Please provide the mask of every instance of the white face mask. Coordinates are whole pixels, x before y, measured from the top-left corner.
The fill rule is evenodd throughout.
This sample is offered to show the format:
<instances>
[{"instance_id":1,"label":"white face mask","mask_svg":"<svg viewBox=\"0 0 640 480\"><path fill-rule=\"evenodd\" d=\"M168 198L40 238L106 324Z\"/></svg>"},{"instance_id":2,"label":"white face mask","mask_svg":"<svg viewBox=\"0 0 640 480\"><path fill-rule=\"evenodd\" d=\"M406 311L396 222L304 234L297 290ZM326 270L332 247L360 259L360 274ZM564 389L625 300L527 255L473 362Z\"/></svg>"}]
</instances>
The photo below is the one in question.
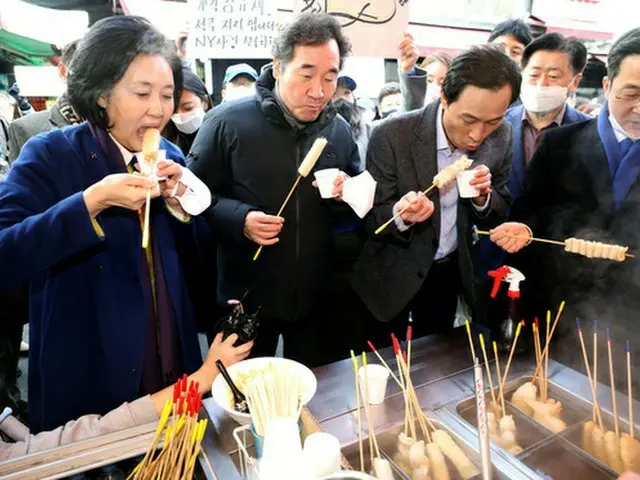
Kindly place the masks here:
<instances>
[{"instance_id":1,"label":"white face mask","mask_svg":"<svg viewBox=\"0 0 640 480\"><path fill-rule=\"evenodd\" d=\"M556 109L567 101L568 93L568 87L556 86L538 86L522 82L520 98L526 110L533 113L547 113Z\"/></svg>"},{"instance_id":2,"label":"white face mask","mask_svg":"<svg viewBox=\"0 0 640 480\"><path fill-rule=\"evenodd\" d=\"M441 87L435 83L428 83L427 86L426 94L425 99L425 104L428 104L432 102L436 99L440 97L441 89Z\"/></svg>"},{"instance_id":3,"label":"white face mask","mask_svg":"<svg viewBox=\"0 0 640 480\"><path fill-rule=\"evenodd\" d=\"M191 134L196 132L202 124L205 115L204 108L198 108L190 112L182 114L174 114L171 119L179 131L186 134Z\"/></svg>"}]
</instances>

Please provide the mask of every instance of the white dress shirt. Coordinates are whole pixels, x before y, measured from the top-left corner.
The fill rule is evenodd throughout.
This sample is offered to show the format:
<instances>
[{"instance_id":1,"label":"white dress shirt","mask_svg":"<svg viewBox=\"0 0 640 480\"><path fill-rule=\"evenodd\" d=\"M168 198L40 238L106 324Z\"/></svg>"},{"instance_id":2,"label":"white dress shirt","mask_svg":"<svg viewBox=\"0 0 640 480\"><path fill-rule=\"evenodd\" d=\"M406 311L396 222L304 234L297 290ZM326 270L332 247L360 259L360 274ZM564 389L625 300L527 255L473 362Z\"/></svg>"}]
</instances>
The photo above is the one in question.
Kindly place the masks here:
<instances>
[{"instance_id":1,"label":"white dress shirt","mask_svg":"<svg viewBox=\"0 0 640 480\"><path fill-rule=\"evenodd\" d=\"M188 169L181 166L182 174L180 183L186 187L185 192L180 196L174 197L177 199L187 216L186 216L179 210L166 203L169 211L181 221L189 221L188 215L195 216L200 214L206 210L211 204L211 193L207 186ZM121 153L126 167L130 164L134 157L137 158L143 172L146 166L144 162L144 157L142 152L135 153L131 152L121 145L114 137L110 135ZM165 179L157 179L160 181Z\"/></svg>"},{"instance_id":2,"label":"white dress shirt","mask_svg":"<svg viewBox=\"0 0 640 480\"><path fill-rule=\"evenodd\" d=\"M438 190L440 197L440 232L438 246L434 259L437 260L442 259L456 250L458 246L457 225L457 206L459 197L457 186L457 182L453 181L448 184L443 188ZM467 153L458 149L451 151L449 144L442 122L442 106L439 106L437 116L436 134L437 162L438 172L443 170ZM412 226L404 223L401 217L397 217L396 222L397 228L401 231L405 231ZM484 206L479 207L472 202L473 207L478 211L484 211L489 205L489 197L488 195ZM394 215L397 213L394 206Z\"/></svg>"}]
</instances>

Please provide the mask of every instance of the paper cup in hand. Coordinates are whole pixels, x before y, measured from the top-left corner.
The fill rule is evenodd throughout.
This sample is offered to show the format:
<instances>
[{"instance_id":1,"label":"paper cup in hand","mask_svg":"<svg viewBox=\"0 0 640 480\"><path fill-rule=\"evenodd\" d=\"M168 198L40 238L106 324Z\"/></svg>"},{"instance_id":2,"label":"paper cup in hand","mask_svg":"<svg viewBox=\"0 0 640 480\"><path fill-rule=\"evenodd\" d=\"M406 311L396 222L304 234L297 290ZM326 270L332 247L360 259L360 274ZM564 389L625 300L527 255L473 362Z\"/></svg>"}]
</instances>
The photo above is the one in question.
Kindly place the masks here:
<instances>
[{"instance_id":1,"label":"paper cup in hand","mask_svg":"<svg viewBox=\"0 0 640 480\"><path fill-rule=\"evenodd\" d=\"M375 364L369 364L366 366L361 366L358 373L360 382L360 386L363 393L363 399L368 398L369 404L379 404L383 402L385 398L387 384L389 377L389 373L387 369L381 365ZM368 391L365 393L369 396L365 397L364 388L368 383ZM367 372L367 381L366 383L364 377L365 367Z\"/></svg>"},{"instance_id":2,"label":"paper cup in hand","mask_svg":"<svg viewBox=\"0 0 640 480\"><path fill-rule=\"evenodd\" d=\"M475 198L480 196L480 191L474 186L469 183L475 176L476 171L472 169L463 171L457 175L457 181L459 197L462 198Z\"/></svg>"},{"instance_id":3,"label":"paper cup in hand","mask_svg":"<svg viewBox=\"0 0 640 480\"><path fill-rule=\"evenodd\" d=\"M335 181L336 177L340 175L340 170L335 168L331 168L314 172L314 176L317 182L318 187L321 197L327 199L334 198L334 195L332 193L334 186L333 182Z\"/></svg>"}]
</instances>

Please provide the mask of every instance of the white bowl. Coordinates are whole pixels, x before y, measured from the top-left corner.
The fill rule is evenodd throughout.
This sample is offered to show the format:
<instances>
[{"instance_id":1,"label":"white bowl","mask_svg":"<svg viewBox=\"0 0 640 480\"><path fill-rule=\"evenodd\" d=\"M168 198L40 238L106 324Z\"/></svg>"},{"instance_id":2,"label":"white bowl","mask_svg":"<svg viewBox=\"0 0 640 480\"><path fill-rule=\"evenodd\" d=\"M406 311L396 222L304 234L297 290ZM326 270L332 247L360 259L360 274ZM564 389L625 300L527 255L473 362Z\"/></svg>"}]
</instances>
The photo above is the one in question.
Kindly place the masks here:
<instances>
[{"instance_id":1,"label":"white bowl","mask_svg":"<svg viewBox=\"0 0 640 480\"><path fill-rule=\"evenodd\" d=\"M314 397L317 387L317 379L311 370L305 366L295 361L283 358L271 357L260 357L242 361L227 368L231 378L236 382L239 374L248 373L253 370L257 370L266 369L269 365L278 366L282 366L299 372L303 388L302 400L304 406ZM249 414L241 413L236 411L231 403L232 396L229 388L222 375L217 375L212 386L212 397L221 408L232 418L241 425L249 425L251 418ZM242 386L239 386L239 390L243 390Z\"/></svg>"}]
</instances>

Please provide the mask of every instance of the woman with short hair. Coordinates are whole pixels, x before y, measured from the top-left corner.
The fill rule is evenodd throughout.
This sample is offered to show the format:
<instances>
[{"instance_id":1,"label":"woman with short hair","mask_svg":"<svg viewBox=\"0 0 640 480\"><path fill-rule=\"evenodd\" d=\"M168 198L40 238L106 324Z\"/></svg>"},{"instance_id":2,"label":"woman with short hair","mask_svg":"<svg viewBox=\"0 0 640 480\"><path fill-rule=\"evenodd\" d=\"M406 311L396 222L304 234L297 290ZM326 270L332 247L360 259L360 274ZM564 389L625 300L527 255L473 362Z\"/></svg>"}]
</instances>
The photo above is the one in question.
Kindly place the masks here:
<instances>
[{"instance_id":1,"label":"woman with short hair","mask_svg":"<svg viewBox=\"0 0 640 480\"><path fill-rule=\"evenodd\" d=\"M148 21L137 17L122 16L106 18L93 25L79 44L68 80L69 99L80 116L88 122L34 137L26 143L5 182L0 185L0 290L28 281L30 285L29 419L32 434L56 427L88 413L103 414L125 402L162 389L185 373L195 372L201 361L193 315L178 256L180 249L196 249L196 232L202 222L190 218L206 209L211 201L209 190L183 167L184 157L176 146L161 138L160 148L166 151L166 160L158 162L156 175L139 175L136 171L138 162L142 163L142 140L148 128L162 130L170 119L181 92L182 70L174 49ZM141 230L148 191L151 195L149 248L142 249Z\"/></svg>"}]
</instances>

